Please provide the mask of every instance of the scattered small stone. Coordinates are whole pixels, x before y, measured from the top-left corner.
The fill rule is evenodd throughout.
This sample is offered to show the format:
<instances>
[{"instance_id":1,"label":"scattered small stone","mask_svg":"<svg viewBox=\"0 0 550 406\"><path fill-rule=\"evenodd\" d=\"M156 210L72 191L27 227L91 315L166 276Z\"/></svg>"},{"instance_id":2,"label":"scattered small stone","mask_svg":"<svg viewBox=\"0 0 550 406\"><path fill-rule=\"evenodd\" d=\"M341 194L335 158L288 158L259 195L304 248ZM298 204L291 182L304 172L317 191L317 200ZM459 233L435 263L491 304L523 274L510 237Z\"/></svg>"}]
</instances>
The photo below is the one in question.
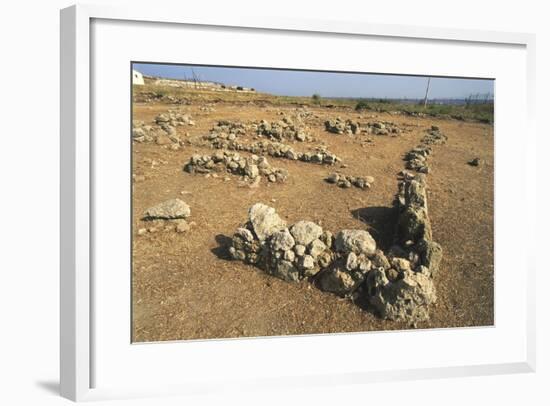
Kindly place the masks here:
<instances>
[{"instance_id":1,"label":"scattered small stone","mask_svg":"<svg viewBox=\"0 0 550 406\"><path fill-rule=\"evenodd\" d=\"M326 181L329 183L335 184L339 181L339 177L340 178L338 173L330 173L326 179Z\"/></svg>"},{"instance_id":2,"label":"scattered small stone","mask_svg":"<svg viewBox=\"0 0 550 406\"><path fill-rule=\"evenodd\" d=\"M183 220L178 220L176 224L175 231L178 233L184 233L190 230L190 226L186 221L182 219Z\"/></svg>"},{"instance_id":3,"label":"scattered small stone","mask_svg":"<svg viewBox=\"0 0 550 406\"><path fill-rule=\"evenodd\" d=\"M349 188L352 186L362 189L369 189L371 186L371 182L368 181L375 179L369 176L365 177L357 177L345 175L337 173L330 173L325 179L326 183L335 184L342 188Z\"/></svg>"},{"instance_id":4,"label":"scattered small stone","mask_svg":"<svg viewBox=\"0 0 550 406\"><path fill-rule=\"evenodd\" d=\"M470 161L467 163L471 166L479 166L484 162L479 158L475 158Z\"/></svg>"}]
</instances>

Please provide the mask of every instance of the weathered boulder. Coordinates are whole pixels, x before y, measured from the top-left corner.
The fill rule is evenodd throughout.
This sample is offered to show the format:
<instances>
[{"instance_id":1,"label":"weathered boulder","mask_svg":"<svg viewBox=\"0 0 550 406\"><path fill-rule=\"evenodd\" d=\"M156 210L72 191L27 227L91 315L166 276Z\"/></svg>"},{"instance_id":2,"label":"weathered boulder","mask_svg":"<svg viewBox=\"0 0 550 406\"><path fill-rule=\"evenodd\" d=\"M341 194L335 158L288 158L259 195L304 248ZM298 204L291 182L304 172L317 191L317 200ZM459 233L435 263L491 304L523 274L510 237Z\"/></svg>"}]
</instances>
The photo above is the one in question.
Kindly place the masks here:
<instances>
[{"instance_id":1,"label":"weathered boulder","mask_svg":"<svg viewBox=\"0 0 550 406\"><path fill-rule=\"evenodd\" d=\"M376 268L378 268L389 269L391 266L385 254L380 250L376 250L375 254L370 258L372 262L372 266Z\"/></svg>"},{"instance_id":2,"label":"weathered boulder","mask_svg":"<svg viewBox=\"0 0 550 406\"><path fill-rule=\"evenodd\" d=\"M323 232L322 228L318 225L310 221L299 221L290 227L290 231L296 242L298 244L306 246L312 242L320 237Z\"/></svg>"},{"instance_id":3,"label":"weathered boulder","mask_svg":"<svg viewBox=\"0 0 550 406\"><path fill-rule=\"evenodd\" d=\"M237 229L233 236L231 246L229 249L229 253L233 259L244 261L251 264L258 264L262 258L262 245L249 229L242 227Z\"/></svg>"},{"instance_id":4,"label":"weathered boulder","mask_svg":"<svg viewBox=\"0 0 550 406\"><path fill-rule=\"evenodd\" d=\"M315 239L309 244L308 249L309 254L314 258L316 258L326 250L327 248L326 244L324 243L319 239Z\"/></svg>"},{"instance_id":5,"label":"weathered boulder","mask_svg":"<svg viewBox=\"0 0 550 406\"><path fill-rule=\"evenodd\" d=\"M270 244L271 249L275 250L286 251L292 249L295 244L294 239L286 227L284 230L275 232L271 235Z\"/></svg>"},{"instance_id":6,"label":"weathered boulder","mask_svg":"<svg viewBox=\"0 0 550 406\"><path fill-rule=\"evenodd\" d=\"M409 241L417 242L422 239L432 240L432 233L430 221L428 215L427 199L424 181L416 179L416 177L412 180L405 180L401 185L400 195L398 199L400 203L398 225L397 235L399 242L403 243Z\"/></svg>"},{"instance_id":7,"label":"weathered boulder","mask_svg":"<svg viewBox=\"0 0 550 406\"><path fill-rule=\"evenodd\" d=\"M366 281L366 286L369 302L378 312L382 318L394 320L403 320L412 323L429 319L429 305L435 303L436 299L436 290L432 280L425 273L409 271L404 272L402 277L390 282L383 269L379 268L371 271L368 275Z\"/></svg>"},{"instance_id":8,"label":"weathered boulder","mask_svg":"<svg viewBox=\"0 0 550 406\"><path fill-rule=\"evenodd\" d=\"M317 286L323 291L330 292L343 297L350 294L358 288L365 279L366 273L361 271L349 271L346 267L346 262L341 259L332 263L330 267L321 272L316 279Z\"/></svg>"},{"instance_id":9,"label":"weathered boulder","mask_svg":"<svg viewBox=\"0 0 550 406\"><path fill-rule=\"evenodd\" d=\"M356 230L341 230L336 236L334 244L337 251L344 252L353 252L357 254L364 254L368 256L374 254L376 251L376 243L372 236L367 231L355 229Z\"/></svg>"},{"instance_id":10,"label":"weathered boulder","mask_svg":"<svg viewBox=\"0 0 550 406\"><path fill-rule=\"evenodd\" d=\"M338 173L332 173L327 176L326 181L329 183L336 184L339 180L340 177Z\"/></svg>"},{"instance_id":11,"label":"weathered boulder","mask_svg":"<svg viewBox=\"0 0 550 406\"><path fill-rule=\"evenodd\" d=\"M275 263L275 266L268 270L272 275L284 280L288 282L295 282L301 280L301 274L299 270L294 266L292 262L285 260L280 260Z\"/></svg>"},{"instance_id":12,"label":"weathered boulder","mask_svg":"<svg viewBox=\"0 0 550 406\"><path fill-rule=\"evenodd\" d=\"M177 199L171 199L149 208L145 210L144 217L149 220L158 219L181 219L189 217L191 213L190 207L183 200Z\"/></svg>"},{"instance_id":13,"label":"weathered boulder","mask_svg":"<svg viewBox=\"0 0 550 406\"><path fill-rule=\"evenodd\" d=\"M327 120L325 123L325 128L328 132L336 134L358 134L360 131L360 127L359 123L351 120L344 120L339 117L335 118L337 119L331 120Z\"/></svg>"},{"instance_id":14,"label":"weathered boulder","mask_svg":"<svg viewBox=\"0 0 550 406\"><path fill-rule=\"evenodd\" d=\"M248 211L249 221L252 226L252 229L259 240L263 242L274 233L282 230L286 228L286 222L278 216L274 208L268 206L260 203L256 203Z\"/></svg>"}]
</instances>

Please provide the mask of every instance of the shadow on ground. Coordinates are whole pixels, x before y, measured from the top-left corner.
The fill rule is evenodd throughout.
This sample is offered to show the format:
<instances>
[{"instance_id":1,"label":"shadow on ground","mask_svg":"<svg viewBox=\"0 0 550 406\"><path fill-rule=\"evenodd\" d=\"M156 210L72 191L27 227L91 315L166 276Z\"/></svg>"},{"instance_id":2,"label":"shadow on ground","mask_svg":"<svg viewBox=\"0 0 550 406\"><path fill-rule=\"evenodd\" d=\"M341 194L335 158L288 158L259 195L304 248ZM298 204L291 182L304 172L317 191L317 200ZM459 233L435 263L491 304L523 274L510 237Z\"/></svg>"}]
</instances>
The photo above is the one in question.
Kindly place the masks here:
<instances>
[{"instance_id":1,"label":"shadow on ground","mask_svg":"<svg viewBox=\"0 0 550 406\"><path fill-rule=\"evenodd\" d=\"M398 215L397 208L393 207L373 206L374 207L369 207L357 209L351 211L352 216L368 225L370 232L380 248L385 251L392 245L396 228Z\"/></svg>"},{"instance_id":2,"label":"shadow on ground","mask_svg":"<svg viewBox=\"0 0 550 406\"><path fill-rule=\"evenodd\" d=\"M217 258L225 260L230 260L232 259L229 253L229 248L232 243L232 238L222 234L215 235L215 239L218 244L218 246L210 250Z\"/></svg>"}]
</instances>

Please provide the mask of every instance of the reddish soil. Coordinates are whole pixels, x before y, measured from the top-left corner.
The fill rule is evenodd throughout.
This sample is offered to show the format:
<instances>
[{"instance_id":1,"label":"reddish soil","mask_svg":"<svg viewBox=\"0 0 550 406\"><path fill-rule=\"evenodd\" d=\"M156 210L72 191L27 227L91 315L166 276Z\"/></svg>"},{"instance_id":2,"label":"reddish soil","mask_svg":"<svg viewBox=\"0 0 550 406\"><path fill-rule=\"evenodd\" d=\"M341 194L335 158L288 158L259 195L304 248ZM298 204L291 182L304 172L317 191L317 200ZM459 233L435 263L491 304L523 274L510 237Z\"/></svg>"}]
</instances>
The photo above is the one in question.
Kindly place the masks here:
<instances>
[{"instance_id":1,"label":"reddish soil","mask_svg":"<svg viewBox=\"0 0 550 406\"><path fill-rule=\"evenodd\" d=\"M493 126L486 124L429 118L419 118L387 113L357 113L352 110L310 107L319 118L307 121L316 142L293 144L298 151L322 143L339 156L347 167L318 165L267 157L272 166L286 168L290 174L286 183L269 184L263 180L258 188L251 188L230 174L230 181L186 173L181 169L193 153L212 154L213 150L205 146L187 145L177 152L153 143L133 143L133 172L137 177L133 189L133 339L137 342L171 340L306 334L416 328L431 328L493 325L494 276L493 263ZM397 173L404 168L403 155L418 144L431 125L438 125L448 137L447 144L434 146L429 160L431 172L427 177L430 214L434 239L444 248L444 257L435 281L439 299L431 309L429 321L413 326L400 322L382 320L351 301L319 290L306 281L292 284L267 275L259 269L228 258L226 248L234 230L247 219L247 208L258 201L268 204L290 223L304 219L315 221L332 232L345 228L367 228L383 249L391 244L396 213L392 205L397 189ZM157 114L174 108L190 114L196 122L195 126L178 127L179 136L195 144L221 119L247 121L264 119L280 120L279 112L292 113L296 107L221 102L214 105L214 112L200 111L201 103L186 106L134 103L134 119L150 123ZM180 198L190 205L193 214L188 220L195 223L187 233L164 231L159 221L156 232L138 235L139 229L152 226L141 218L145 209L170 198ZM391 121L407 130L395 137L362 134L354 136L330 134L324 130L323 121L337 116L357 120L362 123L376 120ZM370 190L341 189L322 180L335 170L351 175L374 176L375 182ZM485 162L478 168L466 163L477 156Z\"/></svg>"}]
</instances>

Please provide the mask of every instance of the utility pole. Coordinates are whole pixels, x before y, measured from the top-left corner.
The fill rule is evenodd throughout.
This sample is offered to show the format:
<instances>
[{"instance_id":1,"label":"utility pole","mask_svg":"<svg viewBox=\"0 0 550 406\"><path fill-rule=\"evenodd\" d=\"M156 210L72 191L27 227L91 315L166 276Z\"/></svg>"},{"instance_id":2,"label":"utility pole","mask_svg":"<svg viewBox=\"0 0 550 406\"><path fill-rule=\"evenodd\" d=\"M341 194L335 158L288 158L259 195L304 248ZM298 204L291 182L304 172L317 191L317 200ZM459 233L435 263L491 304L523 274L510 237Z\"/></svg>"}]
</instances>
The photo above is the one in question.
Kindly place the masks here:
<instances>
[{"instance_id":1,"label":"utility pole","mask_svg":"<svg viewBox=\"0 0 550 406\"><path fill-rule=\"evenodd\" d=\"M195 85L195 89L199 88L198 87L198 80L197 76L194 71L195 70L191 69L192 74L194 83Z\"/></svg>"},{"instance_id":2,"label":"utility pole","mask_svg":"<svg viewBox=\"0 0 550 406\"><path fill-rule=\"evenodd\" d=\"M424 108L426 108L427 104L429 90L431 77L428 78L428 79L426 91L424 101Z\"/></svg>"}]
</instances>

